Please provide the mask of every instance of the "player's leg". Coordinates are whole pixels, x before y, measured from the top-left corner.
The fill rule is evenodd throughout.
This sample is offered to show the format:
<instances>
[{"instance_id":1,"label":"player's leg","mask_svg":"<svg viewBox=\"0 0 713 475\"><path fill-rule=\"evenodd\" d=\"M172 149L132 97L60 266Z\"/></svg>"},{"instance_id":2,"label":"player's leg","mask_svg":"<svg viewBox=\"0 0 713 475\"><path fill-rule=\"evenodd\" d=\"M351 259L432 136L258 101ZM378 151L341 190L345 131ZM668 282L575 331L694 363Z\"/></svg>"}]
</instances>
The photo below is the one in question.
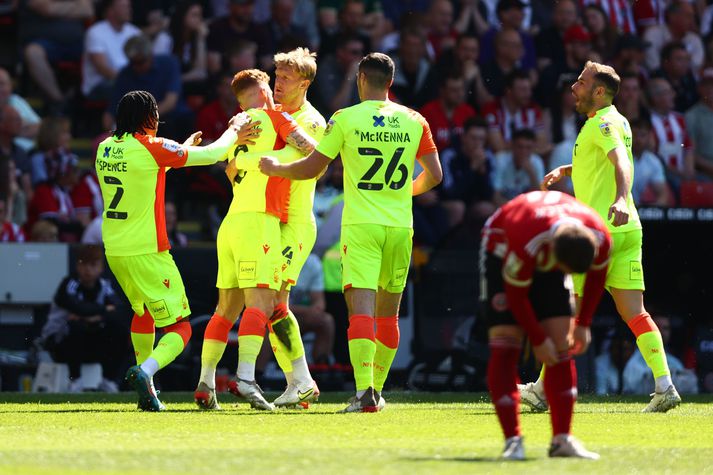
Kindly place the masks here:
<instances>
[{"instance_id":1,"label":"player's leg","mask_svg":"<svg viewBox=\"0 0 713 475\"><path fill-rule=\"evenodd\" d=\"M488 333L490 356L488 362L486 382L506 443L501 457L507 460L524 460L525 456L519 416L520 396L516 386L519 381L518 365L524 334L508 309L502 276L502 260L481 250L480 263L480 296L484 318L489 328Z\"/></svg>"},{"instance_id":2,"label":"player's leg","mask_svg":"<svg viewBox=\"0 0 713 475\"><path fill-rule=\"evenodd\" d=\"M379 289L377 293L375 318L376 324L376 333L375 337L376 349L374 360L374 379L377 402L380 408L384 408L385 402L381 396L382 390L392 363L397 351L399 342L398 314L403 291L406 285L411 257L413 231L409 228L402 228L388 227L386 231L386 239L383 249L383 253L379 278Z\"/></svg>"},{"instance_id":3,"label":"player's leg","mask_svg":"<svg viewBox=\"0 0 713 475\"><path fill-rule=\"evenodd\" d=\"M342 229L341 237L342 247L342 283L349 317L348 342L351 364L353 369L356 386L356 397L351 400L344 412L374 412L378 410L374 389L374 378L373 367L376 350L374 321L376 298L384 244L386 240L386 227L377 225L344 225Z\"/></svg>"},{"instance_id":4,"label":"player's leg","mask_svg":"<svg viewBox=\"0 0 713 475\"><path fill-rule=\"evenodd\" d=\"M621 317L634 334L638 348L652 372L655 380L655 394L650 404L645 408L643 412L665 412L679 405L681 400L672 382L660 331L645 309L643 299L644 284L641 247L642 241L641 229L624 233L616 233L612 236L614 253L611 260L606 283Z\"/></svg>"},{"instance_id":5,"label":"player's leg","mask_svg":"<svg viewBox=\"0 0 713 475\"><path fill-rule=\"evenodd\" d=\"M141 301L141 306L145 308L141 313L135 311L132 318L130 330L131 334L131 339L135 354L137 365L143 363L153 350L155 339L155 324L153 318Z\"/></svg>"}]
</instances>

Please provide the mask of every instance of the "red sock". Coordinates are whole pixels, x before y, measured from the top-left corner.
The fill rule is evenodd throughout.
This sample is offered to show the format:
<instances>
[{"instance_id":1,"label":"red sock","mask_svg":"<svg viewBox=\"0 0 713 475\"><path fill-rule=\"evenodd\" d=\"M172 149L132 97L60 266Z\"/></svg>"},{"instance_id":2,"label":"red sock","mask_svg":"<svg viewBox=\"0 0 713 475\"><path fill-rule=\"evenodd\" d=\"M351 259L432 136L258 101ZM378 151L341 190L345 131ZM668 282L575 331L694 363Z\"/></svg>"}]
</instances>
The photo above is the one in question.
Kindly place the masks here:
<instances>
[{"instance_id":1,"label":"red sock","mask_svg":"<svg viewBox=\"0 0 713 475\"><path fill-rule=\"evenodd\" d=\"M575 363L567 351L560 355L560 361L553 366L547 366L545 373L544 384L545 392L550 408L551 419L553 435L564 434L569 434L571 430L571 425L573 410L577 395L577 380Z\"/></svg>"},{"instance_id":2,"label":"red sock","mask_svg":"<svg viewBox=\"0 0 713 475\"><path fill-rule=\"evenodd\" d=\"M398 315L394 316L386 317L375 317L376 329L375 338L385 346L392 349L398 348L400 336L398 321Z\"/></svg>"},{"instance_id":3,"label":"red sock","mask_svg":"<svg viewBox=\"0 0 713 475\"><path fill-rule=\"evenodd\" d=\"M148 310L145 310L141 316L135 313L132 318L130 330L132 333L151 334L155 334L155 323L153 318Z\"/></svg>"},{"instance_id":4,"label":"red sock","mask_svg":"<svg viewBox=\"0 0 713 475\"><path fill-rule=\"evenodd\" d=\"M517 386L519 379L517 370L521 344L516 340L500 338L498 339L490 339L490 357L487 372L487 382L492 401L495 407L505 438L521 435L519 420L519 404L520 398Z\"/></svg>"},{"instance_id":5,"label":"red sock","mask_svg":"<svg viewBox=\"0 0 713 475\"><path fill-rule=\"evenodd\" d=\"M205 339L210 339L222 342L227 343L229 337L229 333L234 323L215 313L211 318L206 328L204 336Z\"/></svg>"},{"instance_id":6,"label":"red sock","mask_svg":"<svg viewBox=\"0 0 713 475\"><path fill-rule=\"evenodd\" d=\"M184 348L188 343L191 337L192 333L192 327L187 319L175 323L166 327L162 328L163 333L166 334L172 332L177 334L183 339Z\"/></svg>"},{"instance_id":7,"label":"red sock","mask_svg":"<svg viewBox=\"0 0 713 475\"><path fill-rule=\"evenodd\" d=\"M264 337L265 333L265 329L268 322L267 316L260 310L254 307L249 307L244 310L240 323L238 331L238 336L254 335Z\"/></svg>"}]
</instances>

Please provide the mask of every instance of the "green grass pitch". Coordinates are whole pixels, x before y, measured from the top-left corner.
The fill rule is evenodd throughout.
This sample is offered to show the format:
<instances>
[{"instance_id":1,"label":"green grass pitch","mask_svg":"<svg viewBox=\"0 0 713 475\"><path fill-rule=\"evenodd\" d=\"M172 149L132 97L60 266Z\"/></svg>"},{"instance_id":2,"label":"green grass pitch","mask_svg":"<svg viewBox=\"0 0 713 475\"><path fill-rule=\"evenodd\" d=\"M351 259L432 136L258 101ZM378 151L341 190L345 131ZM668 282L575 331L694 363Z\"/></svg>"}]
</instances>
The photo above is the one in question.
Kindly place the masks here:
<instances>
[{"instance_id":1,"label":"green grass pitch","mask_svg":"<svg viewBox=\"0 0 713 475\"><path fill-rule=\"evenodd\" d=\"M599 473L614 474L713 473L713 396L686 397L682 406L666 414L640 414L647 398L582 398L576 409L574 432L588 448L602 454L600 462L548 458L545 453L550 436L548 415L524 412L522 419L528 461L504 463L496 459L502 448L502 436L492 408L484 394L387 393L388 406L384 412L375 414L336 414L344 405L347 394L327 394L307 411L258 412L222 394L223 412L197 412L188 393L164 394L169 411L162 413L138 413L131 394L34 395L6 393L0 396L0 474L272 474L277 473L334 474L357 473L379 474L456 473Z\"/></svg>"}]
</instances>

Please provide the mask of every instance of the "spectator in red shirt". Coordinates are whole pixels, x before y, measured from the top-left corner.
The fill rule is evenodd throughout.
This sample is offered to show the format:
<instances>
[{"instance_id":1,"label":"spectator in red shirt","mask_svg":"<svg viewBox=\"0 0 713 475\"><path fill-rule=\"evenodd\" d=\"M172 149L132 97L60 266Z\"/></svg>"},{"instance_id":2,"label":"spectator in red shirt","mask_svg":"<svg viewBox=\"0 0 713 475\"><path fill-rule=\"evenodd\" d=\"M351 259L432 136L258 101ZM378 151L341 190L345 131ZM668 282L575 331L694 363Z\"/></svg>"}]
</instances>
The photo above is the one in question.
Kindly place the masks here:
<instances>
[{"instance_id":1,"label":"spectator in red shirt","mask_svg":"<svg viewBox=\"0 0 713 475\"><path fill-rule=\"evenodd\" d=\"M603 12L605 21L615 30L622 33L636 33L636 26L634 20L634 15L632 11L632 7L629 0L582 0L582 5L587 6L596 6Z\"/></svg>"},{"instance_id":2,"label":"spectator in red shirt","mask_svg":"<svg viewBox=\"0 0 713 475\"><path fill-rule=\"evenodd\" d=\"M516 70L507 76L505 80L505 92L503 97L486 105L483 110L483 115L488 123L488 146L495 152L510 149L510 144L513 132L520 129L529 129L534 130L536 137L535 152L542 155L547 154L552 146L548 141L541 110L539 106L532 101L532 81L527 72Z\"/></svg>"},{"instance_id":3,"label":"spectator in red shirt","mask_svg":"<svg viewBox=\"0 0 713 475\"><path fill-rule=\"evenodd\" d=\"M207 145L219 138L222 134L230 118L239 112L239 107L230 86L233 76L230 72L224 71L218 76L216 87L217 96L215 100L207 104L199 111L194 129L202 132L202 142Z\"/></svg>"},{"instance_id":4,"label":"spectator in red shirt","mask_svg":"<svg viewBox=\"0 0 713 475\"><path fill-rule=\"evenodd\" d=\"M98 180L93 166L91 170L83 174L76 185L71 190L70 195L76 218L85 228L93 219L102 214L103 210L103 200Z\"/></svg>"},{"instance_id":5,"label":"spectator in red shirt","mask_svg":"<svg viewBox=\"0 0 713 475\"><path fill-rule=\"evenodd\" d=\"M476 115L475 111L466 101L465 79L458 75L452 75L445 78L440 88L439 97L425 105L420 111L429 124L438 150L441 151L450 146L453 140L461 135L463 131L463 125L467 119Z\"/></svg>"},{"instance_id":6,"label":"spectator in red shirt","mask_svg":"<svg viewBox=\"0 0 713 475\"><path fill-rule=\"evenodd\" d=\"M10 216L8 212L7 201L4 197L0 197L0 242L25 242L25 237L21 228L10 220Z\"/></svg>"}]
</instances>

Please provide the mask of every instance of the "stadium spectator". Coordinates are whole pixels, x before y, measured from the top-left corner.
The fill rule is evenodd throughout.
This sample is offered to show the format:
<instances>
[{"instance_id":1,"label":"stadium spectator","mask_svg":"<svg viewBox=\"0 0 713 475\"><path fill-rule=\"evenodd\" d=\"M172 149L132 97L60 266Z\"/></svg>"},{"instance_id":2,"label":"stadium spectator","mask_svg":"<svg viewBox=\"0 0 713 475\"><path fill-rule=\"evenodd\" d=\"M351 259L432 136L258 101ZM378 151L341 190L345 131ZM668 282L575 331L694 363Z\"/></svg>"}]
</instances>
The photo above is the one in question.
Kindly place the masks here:
<instances>
[{"instance_id":1,"label":"stadium spectator","mask_svg":"<svg viewBox=\"0 0 713 475\"><path fill-rule=\"evenodd\" d=\"M84 35L84 22L89 20L95 15L94 4L91 0L46 0L22 2L19 12L19 39L23 49L25 63L30 76L52 105L51 109L57 109L66 100L53 67L57 67L60 63L79 64L82 56L82 47Z\"/></svg>"},{"instance_id":2,"label":"stadium spectator","mask_svg":"<svg viewBox=\"0 0 713 475\"><path fill-rule=\"evenodd\" d=\"M481 72L485 86L490 94L497 98L502 97L505 91L505 84L509 75L517 71L522 70L521 68L524 51L522 41L519 34L516 30L509 28L505 28L498 31L494 39L494 57L484 64L481 60L482 67ZM483 45L481 50L487 46Z\"/></svg>"},{"instance_id":3,"label":"stadium spectator","mask_svg":"<svg viewBox=\"0 0 713 475\"><path fill-rule=\"evenodd\" d=\"M641 86L641 80L639 76L630 72L621 74L621 81L619 93L616 98L614 103L618 111L627 118L630 122L637 119L647 119L651 116L649 110L644 104Z\"/></svg>"},{"instance_id":4,"label":"stadium spectator","mask_svg":"<svg viewBox=\"0 0 713 475\"><path fill-rule=\"evenodd\" d=\"M25 242L25 237L24 232L20 226L12 222L11 218L12 214L12 198L5 198L4 196L0 196L0 243L11 242Z\"/></svg>"},{"instance_id":5,"label":"stadium spectator","mask_svg":"<svg viewBox=\"0 0 713 475\"><path fill-rule=\"evenodd\" d=\"M623 331L613 330L613 335L605 340L602 346L602 352L594 359L595 385L595 393L598 395L604 395L621 394L623 386L622 381L622 374L625 366L635 351L635 345L630 335Z\"/></svg>"},{"instance_id":6,"label":"stadium spectator","mask_svg":"<svg viewBox=\"0 0 713 475\"><path fill-rule=\"evenodd\" d=\"M0 67L0 107L7 105L12 106L20 115L22 123L20 134L14 140L15 144L26 151L30 150L34 145L34 141L38 133L40 121L40 117L29 104L25 99L13 92L12 78L6 69Z\"/></svg>"},{"instance_id":7,"label":"stadium spectator","mask_svg":"<svg viewBox=\"0 0 713 475\"><path fill-rule=\"evenodd\" d=\"M256 44L252 41L244 40L239 40L228 47L225 54L223 71L229 72L240 71L246 69L252 69L257 67L257 53L258 49Z\"/></svg>"},{"instance_id":8,"label":"stadium spectator","mask_svg":"<svg viewBox=\"0 0 713 475\"><path fill-rule=\"evenodd\" d=\"M330 25L331 21L324 18L332 12L337 15L336 24L332 26L323 25L322 33L320 43L320 56L324 57L330 54L335 53L338 40L342 36L350 36L358 38L361 43L364 52L371 51L372 45L370 37L362 28L366 20L366 12L367 6L365 1L361 0L345 0L347 1L325 2L319 2L320 17ZM338 4L342 4L338 9Z\"/></svg>"},{"instance_id":9,"label":"stadium spectator","mask_svg":"<svg viewBox=\"0 0 713 475\"><path fill-rule=\"evenodd\" d=\"M288 51L297 47L306 47L309 45L308 32L300 25L293 23L295 7L295 0L272 0L272 11L271 18L267 25L269 29L276 51Z\"/></svg>"},{"instance_id":10,"label":"stadium spectator","mask_svg":"<svg viewBox=\"0 0 713 475\"><path fill-rule=\"evenodd\" d=\"M34 223L31 228L30 237L30 242L41 242L48 243L59 242L59 231L57 226L51 221L41 219Z\"/></svg>"},{"instance_id":11,"label":"stadium spectator","mask_svg":"<svg viewBox=\"0 0 713 475\"><path fill-rule=\"evenodd\" d=\"M632 152L634 163L634 176L632 188L632 196L636 205L668 206L672 204L672 198L667 185L664 167L660 158L651 151L654 140L650 121L644 118L640 118L630 122L632 133Z\"/></svg>"},{"instance_id":12,"label":"stadium spectator","mask_svg":"<svg viewBox=\"0 0 713 475\"><path fill-rule=\"evenodd\" d=\"M6 219L20 226L24 225L27 220L27 208L28 196L24 191L20 183L22 177L16 169L14 161L0 155L0 196L6 197Z\"/></svg>"},{"instance_id":13,"label":"stadium spectator","mask_svg":"<svg viewBox=\"0 0 713 475\"><path fill-rule=\"evenodd\" d=\"M616 26L611 24L605 11L599 4L591 3L585 7L583 15L584 25L591 35L592 41L592 50L597 53L601 61L608 61L613 58L619 37L619 33ZM627 3L626 0L622 0L622 3Z\"/></svg>"},{"instance_id":14,"label":"stadium spectator","mask_svg":"<svg viewBox=\"0 0 713 475\"><path fill-rule=\"evenodd\" d=\"M434 54L433 60L437 61L443 52L453 48L455 45L458 34L453 25L453 5L450 0L433 0L427 13L430 27L427 37L430 48Z\"/></svg>"},{"instance_id":15,"label":"stadium spectator","mask_svg":"<svg viewBox=\"0 0 713 475\"><path fill-rule=\"evenodd\" d=\"M172 48L172 38L168 31L170 20L163 8L160 1L153 1L145 2L132 1L134 14L133 17L133 23L141 28L143 34L149 38L152 46L152 50L155 55L166 55L171 54Z\"/></svg>"},{"instance_id":16,"label":"stadium spectator","mask_svg":"<svg viewBox=\"0 0 713 475\"><path fill-rule=\"evenodd\" d=\"M28 207L28 220L26 224L26 229L31 229L35 222L39 220L50 220L58 226L60 240L64 242L74 242L79 241L83 229L81 223L77 220L70 194L72 187L76 185L78 179L77 160L74 155L63 154L57 160L56 173L53 178L38 184Z\"/></svg>"},{"instance_id":17,"label":"stadium spectator","mask_svg":"<svg viewBox=\"0 0 713 475\"><path fill-rule=\"evenodd\" d=\"M640 351L636 350L632 355L627 362L624 368L623 375L623 393L628 394L646 394L653 378ZM698 383L697 378L694 372L685 368L680 359L666 350L666 356L671 372L674 383L681 393L692 394L698 394ZM665 346L669 347L670 338L672 333L671 324L671 319L664 314L658 314L654 319L661 333L662 340Z\"/></svg>"},{"instance_id":18,"label":"stadium spectator","mask_svg":"<svg viewBox=\"0 0 713 475\"><path fill-rule=\"evenodd\" d=\"M330 115L339 109L358 103L359 97L356 82L356 77L359 61L364 54L363 45L358 37L350 35L340 37L337 41L335 54L324 57L320 63L314 83L314 105L325 116Z\"/></svg>"},{"instance_id":19,"label":"stadium spectator","mask_svg":"<svg viewBox=\"0 0 713 475\"><path fill-rule=\"evenodd\" d=\"M166 201L165 206L165 214L166 230L169 242L172 248L177 248L186 247L188 244L188 237L177 229L178 215L176 205L171 201Z\"/></svg>"},{"instance_id":20,"label":"stadium spectator","mask_svg":"<svg viewBox=\"0 0 713 475\"><path fill-rule=\"evenodd\" d=\"M426 39L418 29L406 29L401 31L400 35L398 53L392 58L396 66L394 82L390 92L398 102L412 108L419 108L434 97L437 89L436 84L436 72L429 62L426 52Z\"/></svg>"},{"instance_id":21,"label":"stadium spectator","mask_svg":"<svg viewBox=\"0 0 713 475\"><path fill-rule=\"evenodd\" d=\"M168 137L187 137L193 125L193 115L184 102L182 96L181 75L178 61L175 57L167 55L154 55L149 39L142 35L129 39L125 45L125 51L130 63L122 69L117 77L113 88L111 105L108 111L111 115L115 114L117 105L122 96L132 90L145 90L151 93L157 100L162 124L162 131Z\"/></svg>"},{"instance_id":22,"label":"stadium spectator","mask_svg":"<svg viewBox=\"0 0 713 475\"><path fill-rule=\"evenodd\" d=\"M440 155L443 171L443 179L440 190L440 198L450 211L453 207L446 204L450 201L462 202L466 218L483 219L491 215L495 210L493 199L494 192L492 178L494 163L494 155L486 148L487 136L487 124L484 120L477 118L471 118L466 121L463 127L463 132L457 144L443 151ZM451 215L451 222L457 222L457 217Z\"/></svg>"},{"instance_id":23,"label":"stadium spectator","mask_svg":"<svg viewBox=\"0 0 713 475\"><path fill-rule=\"evenodd\" d=\"M68 157L76 163L77 157L69 151L70 142L72 137L70 132L71 124L68 118L62 117L47 117L42 120L37 139L37 148L31 156L31 174L33 186L46 181L55 180L59 172L59 168L64 157Z\"/></svg>"},{"instance_id":24,"label":"stadium spectator","mask_svg":"<svg viewBox=\"0 0 713 475\"><path fill-rule=\"evenodd\" d=\"M311 50L315 51L319 49L320 43L320 38L318 22L317 7L316 3L312 0L292 0L290 25L298 30L302 31ZM279 5L281 2L273 2L273 0L256 0L253 18L257 23L269 23L273 17L273 5ZM212 10L215 15L216 11L213 6Z\"/></svg>"},{"instance_id":25,"label":"stadium spectator","mask_svg":"<svg viewBox=\"0 0 713 475\"><path fill-rule=\"evenodd\" d=\"M636 34L636 27L632 8L630 2L626 0L582 0L582 4L586 7L593 5L599 7L604 14L602 18L614 28L614 30L625 34L631 33Z\"/></svg>"},{"instance_id":26,"label":"stadium spectator","mask_svg":"<svg viewBox=\"0 0 713 475\"><path fill-rule=\"evenodd\" d=\"M674 110L683 113L696 103L698 98L696 90L696 80L691 69L690 56L682 43L673 42L665 45L661 52L661 69L654 75L665 78L669 83L675 92L674 105Z\"/></svg>"},{"instance_id":27,"label":"stadium spectator","mask_svg":"<svg viewBox=\"0 0 713 475\"><path fill-rule=\"evenodd\" d=\"M333 316L326 311L324 280L322 264L318 256L310 254L303 267L297 284L293 286L290 295L290 308L298 321L302 335L313 333L315 338L312 348L311 363L316 366L321 365L325 367L330 364L333 358L333 349L335 333L335 324Z\"/></svg>"},{"instance_id":28,"label":"stadium spectator","mask_svg":"<svg viewBox=\"0 0 713 475\"><path fill-rule=\"evenodd\" d=\"M171 37L171 53L180 61L181 79L186 95L204 94L206 86L207 72L207 62L206 41L209 30L203 16L203 8L201 2L193 0L183 0L176 5L170 20L169 29Z\"/></svg>"},{"instance_id":29,"label":"stadium spectator","mask_svg":"<svg viewBox=\"0 0 713 475\"><path fill-rule=\"evenodd\" d=\"M539 70L543 69L549 65L563 62L566 53L565 48L565 34L571 27L576 25L578 18L577 5L575 0L562 0L555 3L552 12L552 24L548 27L544 28L535 38L535 45L538 59L537 64Z\"/></svg>"},{"instance_id":30,"label":"stadium spectator","mask_svg":"<svg viewBox=\"0 0 713 475\"><path fill-rule=\"evenodd\" d=\"M103 209L103 200L101 194L100 186L97 178L94 165L91 169L83 173L79 179L78 183L71 189L70 195L75 213L76 218L85 228L96 218L101 216Z\"/></svg>"},{"instance_id":31,"label":"stadium spectator","mask_svg":"<svg viewBox=\"0 0 713 475\"><path fill-rule=\"evenodd\" d=\"M15 108L8 104L0 104L0 158L12 162L13 167L13 171L16 175L12 180L17 180L25 196L31 198L32 194L31 173L31 161L29 155L22 147L18 146L16 141L22 129L22 121L18 113Z\"/></svg>"},{"instance_id":32,"label":"stadium spectator","mask_svg":"<svg viewBox=\"0 0 713 475\"><path fill-rule=\"evenodd\" d=\"M532 81L527 73L516 70L506 77L504 83L505 92L503 97L486 105L483 109L483 115L489 124L488 137L488 147L495 152L509 149L513 133L516 130L525 128L534 130L537 137L536 149L538 153L546 154L551 146L548 142L541 109L532 100Z\"/></svg>"},{"instance_id":33,"label":"stadium spectator","mask_svg":"<svg viewBox=\"0 0 713 475\"><path fill-rule=\"evenodd\" d=\"M460 34L472 34L479 37L488 30L489 26L480 7L483 4L478 0L462 0L458 2L453 27Z\"/></svg>"},{"instance_id":34,"label":"stadium spectator","mask_svg":"<svg viewBox=\"0 0 713 475\"><path fill-rule=\"evenodd\" d=\"M207 38L208 64L209 73L215 74L221 69L223 62L222 56L227 46L235 43L240 40L247 40L255 42L258 49L257 54L259 63L262 69L272 70L272 56L274 48L270 32L266 25L260 25L255 23L252 18L254 4L254 0L229 0L229 12L227 16L215 19L211 24L209 34Z\"/></svg>"},{"instance_id":35,"label":"stadium spectator","mask_svg":"<svg viewBox=\"0 0 713 475\"><path fill-rule=\"evenodd\" d=\"M95 218L85 229L83 235L82 233L81 242L83 244L89 244L102 245L102 232L101 228L103 219L101 215Z\"/></svg>"},{"instance_id":36,"label":"stadium spectator","mask_svg":"<svg viewBox=\"0 0 713 475\"><path fill-rule=\"evenodd\" d=\"M73 380L69 390L80 391L86 389L81 386L80 369L82 364L93 363L102 363L102 380L98 388L85 388L109 392L118 392L118 383L121 369L128 352L128 343L124 322L126 317L121 310L121 301L110 282L101 276L104 271L104 257L101 246L87 244L79 249L76 262L76 272L64 278L57 289L49 313L47 321L42 329L41 336L42 345L51 355L55 362L68 364L70 378Z\"/></svg>"},{"instance_id":37,"label":"stadium spectator","mask_svg":"<svg viewBox=\"0 0 713 475\"><path fill-rule=\"evenodd\" d=\"M131 15L131 2L127 0L112 0L105 2L102 13L104 19L91 26L87 31L84 41L84 52L82 61L82 82L81 86L82 94L90 100L99 101L108 101L110 97L113 83L120 70L129 62L124 51L124 45L128 39L141 33L139 28L130 23Z\"/></svg>"},{"instance_id":38,"label":"stadium spectator","mask_svg":"<svg viewBox=\"0 0 713 475\"><path fill-rule=\"evenodd\" d=\"M648 97L651 108L651 122L654 132L656 143L655 149L658 156L662 158L668 173L676 181L691 179L694 175L694 158L692 145L686 129L685 119L683 115L673 110L674 102L674 92L667 80L663 78L656 78L650 80L647 86Z\"/></svg>"},{"instance_id":39,"label":"stadium spectator","mask_svg":"<svg viewBox=\"0 0 713 475\"><path fill-rule=\"evenodd\" d=\"M553 107L558 94L564 87L569 88L575 81L586 61L590 59L592 45L591 36L581 25L576 25L569 28L564 34L564 47L565 53L562 59L552 63L542 70L536 91L537 102L544 107Z\"/></svg>"},{"instance_id":40,"label":"stadium spectator","mask_svg":"<svg viewBox=\"0 0 713 475\"><path fill-rule=\"evenodd\" d=\"M389 28L396 30L403 29L405 21L410 15L418 15L423 14L424 16L430 5L430 0L404 0L396 2L387 1L381 2L381 5L385 19Z\"/></svg>"},{"instance_id":41,"label":"stadium spectator","mask_svg":"<svg viewBox=\"0 0 713 475\"><path fill-rule=\"evenodd\" d=\"M638 0L633 3L632 9L637 30L641 35L650 27L664 24L665 20L665 12L667 1L665 0Z\"/></svg>"},{"instance_id":42,"label":"stadium spectator","mask_svg":"<svg viewBox=\"0 0 713 475\"><path fill-rule=\"evenodd\" d=\"M698 170L709 177L713 178L713 133L711 133L711 124L713 124L713 67L703 71L698 87L699 96L700 98L699 102L686 112L685 117L687 130L693 143L695 160L696 166Z\"/></svg>"},{"instance_id":43,"label":"stadium spectator","mask_svg":"<svg viewBox=\"0 0 713 475\"><path fill-rule=\"evenodd\" d=\"M646 54L646 65L651 72L660 68L661 52L664 46L673 41L682 42L691 57L691 63L694 70L698 70L704 61L704 49L701 39L695 32L695 14L693 4L685 0L674 0L665 10L665 24L660 24L649 27L643 35L643 39L650 44Z\"/></svg>"},{"instance_id":44,"label":"stadium spectator","mask_svg":"<svg viewBox=\"0 0 713 475\"><path fill-rule=\"evenodd\" d=\"M402 32L409 31L413 32L427 39L428 29L428 19L425 13L415 12L410 12L403 17L400 29L391 32L383 36L379 44L377 50L393 56L398 53ZM425 47L428 60L436 55L428 49L432 46L426 41Z\"/></svg>"},{"instance_id":45,"label":"stadium spectator","mask_svg":"<svg viewBox=\"0 0 713 475\"><path fill-rule=\"evenodd\" d=\"M609 61L617 71L621 71L622 79L625 75L632 74L644 78L648 77L649 73L646 68L645 63L645 52L649 45L636 35L627 34L619 37L617 44L615 56Z\"/></svg>"},{"instance_id":46,"label":"stadium spectator","mask_svg":"<svg viewBox=\"0 0 713 475\"><path fill-rule=\"evenodd\" d=\"M209 144L219 138L230 118L239 112L239 106L230 86L234 74L228 71L222 71L216 79L216 99L204 106L198 113L196 123L194 129L202 132L202 143ZM242 68L237 71L247 68Z\"/></svg>"},{"instance_id":47,"label":"stadium spectator","mask_svg":"<svg viewBox=\"0 0 713 475\"><path fill-rule=\"evenodd\" d=\"M555 145L565 141L574 141L581 126L581 118L576 112L574 104L575 101L570 88L570 84L562 84L557 92L558 95L554 105L551 109L545 111L546 117L544 122L550 124L550 142Z\"/></svg>"},{"instance_id":48,"label":"stadium spectator","mask_svg":"<svg viewBox=\"0 0 713 475\"><path fill-rule=\"evenodd\" d=\"M451 75L443 77L439 92L439 97L423 106L419 111L429 123L438 150L442 151L451 145L463 133L463 125L466 120L476 115L475 111L467 102L464 77L451 73Z\"/></svg>"},{"instance_id":49,"label":"stadium spectator","mask_svg":"<svg viewBox=\"0 0 713 475\"><path fill-rule=\"evenodd\" d=\"M519 54L512 54L520 62L516 66L528 70L536 69L537 64L535 48L535 43L530 33L525 30L523 23L525 16L525 4L520 0L499 0L497 4L497 13L498 21L491 26L482 36L479 63L484 65L489 63L502 53L502 48L517 48ZM499 53L498 46L499 31L512 30L516 32L520 39L519 45L514 42L512 38L508 38L505 47L501 44Z\"/></svg>"},{"instance_id":50,"label":"stadium spectator","mask_svg":"<svg viewBox=\"0 0 713 475\"><path fill-rule=\"evenodd\" d=\"M494 202L498 207L520 194L539 189L539 184L545 173L543 159L534 153L536 138L535 133L529 129L521 129L513 132L511 150L498 152L495 157L495 165L493 174Z\"/></svg>"},{"instance_id":51,"label":"stadium spectator","mask_svg":"<svg viewBox=\"0 0 713 475\"><path fill-rule=\"evenodd\" d=\"M479 54L479 39L475 34L465 33L458 37L454 48L445 52L441 57L437 65L438 75L442 78L455 73L462 75L465 81L466 95L467 102L474 108L479 108L483 105L492 100L492 98L485 87L481 73L480 67L477 61Z\"/></svg>"},{"instance_id":52,"label":"stadium spectator","mask_svg":"<svg viewBox=\"0 0 713 475\"><path fill-rule=\"evenodd\" d=\"M554 146L549 158L549 168L554 169L561 166L567 166L572 164L572 156L575 145L576 137L575 139L565 140ZM549 187L549 189L569 194L574 196L574 191L571 179L570 177L565 177L557 183Z\"/></svg>"}]
</instances>

